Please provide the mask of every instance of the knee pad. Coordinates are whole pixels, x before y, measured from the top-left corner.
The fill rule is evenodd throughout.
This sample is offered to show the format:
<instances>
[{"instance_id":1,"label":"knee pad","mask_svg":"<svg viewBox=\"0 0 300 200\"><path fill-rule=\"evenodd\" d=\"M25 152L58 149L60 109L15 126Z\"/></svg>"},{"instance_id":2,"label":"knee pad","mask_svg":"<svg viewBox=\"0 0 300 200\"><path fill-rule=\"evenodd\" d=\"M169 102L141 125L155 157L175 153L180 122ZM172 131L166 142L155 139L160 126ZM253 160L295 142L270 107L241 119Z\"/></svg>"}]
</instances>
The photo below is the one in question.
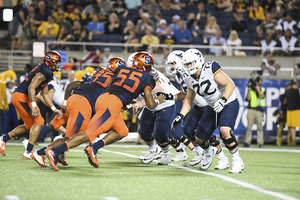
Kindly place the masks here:
<instances>
[{"instance_id":1,"label":"knee pad","mask_svg":"<svg viewBox=\"0 0 300 200\"><path fill-rule=\"evenodd\" d=\"M210 145L214 146L215 147L219 145L220 143L214 134L213 136L209 138Z\"/></svg>"},{"instance_id":2,"label":"knee pad","mask_svg":"<svg viewBox=\"0 0 300 200\"><path fill-rule=\"evenodd\" d=\"M220 133L221 138L223 141L227 149L229 149L231 151L237 147L238 147L238 143L234 135L233 136L233 132L234 131L230 130L230 136L232 136L228 139L224 139ZM231 144L233 144L232 146L228 146Z\"/></svg>"},{"instance_id":3,"label":"knee pad","mask_svg":"<svg viewBox=\"0 0 300 200\"><path fill-rule=\"evenodd\" d=\"M207 149L209 146L209 140L201 140L201 142L199 142L199 139L197 142L202 149Z\"/></svg>"},{"instance_id":4,"label":"knee pad","mask_svg":"<svg viewBox=\"0 0 300 200\"><path fill-rule=\"evenodd\" d=\"M167 142L161 142L163 143L159 142L158 141L158 145L162 148L164 148L168 146L170 144Z\"/></svg>"},{"instance_id":5,"label":"knee pad","mask_svg":"<svg viewBox=\"0 0 300 200\"><path fill-rule=\"evenodd\" d=\"M191 142L187 137L183 135L183 136L178 140L186 146L188 146ZM187 140L186 142L184 141Z\"/></svg>"},{"instance_id":6,"label":"knee pad","mask_svg":"<svg viewBox=\"0 0 300 200\"><path fill-rule=\"evenodd\" d=\"M169 144L176 149L180 144L177 140L173 138L169 138Z\"/></svg>"}]
</instances>

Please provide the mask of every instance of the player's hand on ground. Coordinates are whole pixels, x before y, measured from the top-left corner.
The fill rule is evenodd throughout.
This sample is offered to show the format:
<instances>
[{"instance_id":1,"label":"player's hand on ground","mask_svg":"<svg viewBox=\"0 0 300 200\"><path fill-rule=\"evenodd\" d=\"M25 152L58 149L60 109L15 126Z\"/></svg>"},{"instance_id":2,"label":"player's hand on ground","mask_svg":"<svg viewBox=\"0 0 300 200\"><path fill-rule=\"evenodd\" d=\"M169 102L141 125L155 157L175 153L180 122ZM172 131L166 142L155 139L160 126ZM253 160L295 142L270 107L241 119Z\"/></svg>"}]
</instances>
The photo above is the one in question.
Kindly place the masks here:
<instances>
[{"instance_id":1,"label":"player's hand on ground","mask_svg":"<svg viewBox=\"0 0 300 200\"><path fill-rule=\"evenodd\" d=\"M181 122L184 117L181 113L177 113L177 117L172 121L171 128L172 131L175 131L177 127Z\"/></svg>"},{"instance_id":2,"label":"player's hand on ground","mask_svg":"<svg viewBox=\"0 0 300 200\"><path fill-rule=\"evenodd\" d=\"M52 111L54 112L53 113L57 115L59 120L63 115L61 111L56 109Z\"/></svg>"},{"instance_id":3,"label":"player's hand on ground","mask_svg":"<svg viewBox=\"0 0 300 200\"><path fill-rule=\"evenodd\" d=\"M38 117L39 115L39 111L37 107L32 107L32 116L34 117Z\"/></svg>"},{"instance_id":4,"label":"player's hand on ground","mask_svg":"<svg viewBox=\"0 0 300 200\"><path fill-rule=\"evenodd\" d=\"M173 94L169 93L160 92L156 92L156 94L157 96L162 95L165 97L165 100L173 100L174 98Z\"/></svg>"}]
</instances>

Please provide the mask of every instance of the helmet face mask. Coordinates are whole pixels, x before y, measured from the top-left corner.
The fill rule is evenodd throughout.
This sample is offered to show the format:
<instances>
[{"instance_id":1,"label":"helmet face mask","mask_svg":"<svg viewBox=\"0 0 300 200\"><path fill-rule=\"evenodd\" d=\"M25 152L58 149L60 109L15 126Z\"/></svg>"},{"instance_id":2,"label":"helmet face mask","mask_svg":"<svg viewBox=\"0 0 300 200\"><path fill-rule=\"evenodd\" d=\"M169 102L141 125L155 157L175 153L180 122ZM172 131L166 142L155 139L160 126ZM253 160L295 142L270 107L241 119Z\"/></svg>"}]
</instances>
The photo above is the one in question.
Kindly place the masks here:
<instances>
[{"instance_id":1,"label":"helmet face mask","mask_svg":"<svg viewBox=\"0 0 300 200\"><path fill-rule=\"evenodd\" d=\"M45 55L43 59L43 63L47 65L51 70L56 71L60 71L60 62L62 62L62 61L61 57L59 53L55 51L49 51L45 53Z\"/></svg>"},{"instance_id":2,"label":"helmet face mask","mask_svg":"<svg viewBox=\"0 0 300 200\"><path fill-rule=\"evenodd\" d=\"M184 52L182 51L177 50L172 52L171 52L168 57L165 64L167 65L166 70L166 72L170 75L175 75L179 70L183 69L182 62L182 60Z\"/></svg>"},{"instance_id":3,"label":"helmet face mask","mask_svg":"<svg viewBox=\"0 0 300 200\"><path fill-rule=\"evenodd\" d=\"M197 71L201 69L204 63L204 59L202 54L199 50L195 49L188 49L184 54L183 60L183 64L188 74L192 75L196 73Z\"/></svg>"}]
</instances>

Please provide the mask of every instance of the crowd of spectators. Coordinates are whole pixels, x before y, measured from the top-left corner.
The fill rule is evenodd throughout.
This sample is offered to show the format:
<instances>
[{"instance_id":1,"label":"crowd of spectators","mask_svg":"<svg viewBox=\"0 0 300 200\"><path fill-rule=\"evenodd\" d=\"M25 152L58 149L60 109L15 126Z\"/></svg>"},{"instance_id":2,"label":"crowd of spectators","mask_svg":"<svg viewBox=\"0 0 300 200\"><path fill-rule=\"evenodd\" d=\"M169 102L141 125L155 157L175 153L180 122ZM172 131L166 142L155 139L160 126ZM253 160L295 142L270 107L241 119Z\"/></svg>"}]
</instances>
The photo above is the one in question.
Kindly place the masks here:
<instances>
[{"instance_id":1,"label":"crowd of spectators","mask_svg":"<svg viewBox=\"0 0 300 200\"><path fill-rule=\"evenodd\" d=\"M152 44L187 44L212 45L211 41L218 41L221 34L225 41L214 43L213 46L223 46L224 48L218 51L208 49L205 53L229 55L260 55L269 50L276 55L293 56L300 54L294 48L300 46L300 19L299 14L300 2L288 0L252 0L225 0L221 1L213 0L155 0L103 0L99 1L93 0L62 0L58 1L41 1L36 5L30 5L19 9L14 18L14 23L18 23L11 34L13 41L11 46L13 50L17 40L20 48L20 35L22 26L29 30L31 39L47 40L93 42L108 42L134 44L143 44L141 48L133 47L129 51L146 50L163 53L163 49L158 48ZM262 46L262 51L249 50L236 54L228 50L227 46ZM79 49L73 45L56 45L51 48L64 49ZM277 46L282 50L273 50Z\"/></svg>"}]
</instances>

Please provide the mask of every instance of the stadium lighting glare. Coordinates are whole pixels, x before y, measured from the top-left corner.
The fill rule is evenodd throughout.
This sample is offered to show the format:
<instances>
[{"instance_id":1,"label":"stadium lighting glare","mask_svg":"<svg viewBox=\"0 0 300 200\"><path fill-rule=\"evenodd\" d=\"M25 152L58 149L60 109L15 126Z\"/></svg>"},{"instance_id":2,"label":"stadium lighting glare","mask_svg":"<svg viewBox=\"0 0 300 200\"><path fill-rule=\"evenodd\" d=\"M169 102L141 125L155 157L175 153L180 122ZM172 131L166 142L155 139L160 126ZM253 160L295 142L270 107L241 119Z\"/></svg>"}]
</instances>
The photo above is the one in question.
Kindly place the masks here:
<instances>
[{"instance_id":1,"label":"stadium lighting glare","mask_svg":"<svg viewBox=\"0 0 300 200\"><path fill-rule=\"evenodd\" d=\"M12 21L13 17L13 10L11 9L4 9L3 12L3 21L9 22Z\"/></svg>"}]
</instances>

